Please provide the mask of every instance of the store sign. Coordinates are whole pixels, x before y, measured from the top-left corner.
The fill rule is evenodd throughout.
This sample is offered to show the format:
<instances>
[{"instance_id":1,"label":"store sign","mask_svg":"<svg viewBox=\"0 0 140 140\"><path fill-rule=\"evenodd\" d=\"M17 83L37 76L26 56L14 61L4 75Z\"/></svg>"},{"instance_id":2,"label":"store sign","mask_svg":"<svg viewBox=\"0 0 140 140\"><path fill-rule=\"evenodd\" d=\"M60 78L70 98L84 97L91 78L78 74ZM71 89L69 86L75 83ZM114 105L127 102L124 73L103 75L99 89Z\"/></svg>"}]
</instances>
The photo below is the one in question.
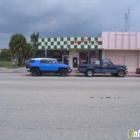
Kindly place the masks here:
<instances>
[{"instance_id":1,"label":"store sign","mask_svg":"<svg viewBox=\"0 0 140 140\"><path fill-rule=\"evenodd\" d=\"M76 41L71 41L72 44L83 44L88 43L86 44L91 44L91 40L80 40L82 41L74 40ZM95 45L100 45L101 43L101 41L94 41L95 43Z\"/></svg>"},{"instance_id":2,"label":"store sign","mask_svg":"<svg viewBox=\"0 0 140 140\"><path fill-rule=\"evenodd\" d=\"M75 40L76 41L72 41L72 44L82 44L87 43L91 44L91 40L83 40L79 41Z\"/></svg>"}]
</instances>

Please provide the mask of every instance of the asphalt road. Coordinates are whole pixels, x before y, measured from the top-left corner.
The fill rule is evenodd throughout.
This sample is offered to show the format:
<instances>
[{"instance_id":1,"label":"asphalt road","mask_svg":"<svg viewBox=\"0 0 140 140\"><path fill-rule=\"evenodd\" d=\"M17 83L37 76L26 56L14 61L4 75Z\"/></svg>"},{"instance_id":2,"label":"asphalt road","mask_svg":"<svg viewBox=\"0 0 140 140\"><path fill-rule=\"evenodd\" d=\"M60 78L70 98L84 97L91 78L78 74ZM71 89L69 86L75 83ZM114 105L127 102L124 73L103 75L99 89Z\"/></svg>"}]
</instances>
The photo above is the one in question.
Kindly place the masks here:
<instances>
[{"instance_id":1,"label":"asphalt road","mask_svg":"<svg viewBox=\"0 0 140 140\"><path fill-rule=\"evenodd\" d=\"M126 77L122 78L112 77L95 77L91 78L83 77L69 77L49 76L33 77L29 75L12 74L4 74L0 74L0 140L128 140L127 132L133 128L136 130L140 129L140 77Z\"/></svg>"}]
</instances>

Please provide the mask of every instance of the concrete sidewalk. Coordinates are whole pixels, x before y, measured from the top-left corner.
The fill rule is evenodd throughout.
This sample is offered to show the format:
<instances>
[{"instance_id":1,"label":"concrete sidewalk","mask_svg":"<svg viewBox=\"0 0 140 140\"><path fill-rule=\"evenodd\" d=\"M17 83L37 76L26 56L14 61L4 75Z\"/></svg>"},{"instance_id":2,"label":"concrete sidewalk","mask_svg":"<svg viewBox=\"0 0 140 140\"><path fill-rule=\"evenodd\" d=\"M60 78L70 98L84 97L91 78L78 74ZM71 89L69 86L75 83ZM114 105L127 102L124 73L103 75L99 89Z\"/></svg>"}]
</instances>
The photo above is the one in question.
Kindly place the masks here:
<instances>
[{"instance_id":1,"label":"concrete sidewalk","mask_svg":"<svg viewBox=\"0 0 140 140\"><path fill-rule=\"evenodd\" d=\"M126 76L131 77L140 77L140 75L135 73L136 72L128 72L126 75ZM80 76L84 75L83 76L85 75L82 73L76 73L76 70L74 70L68 75L77 76L82 75ZM112 76L109 74L102 74L98 73L100 74L93 74L96 76Z\"/></svg>"},{"instance_id":2,"label":"concrete sidewalk","mask_svg":"<svg viewBox=\"0 0 140 140\"><path fill-rule=\"evenodd\" d=\"M20 67L22 68L15 68L13 69L9 68L11 69L7 68L0 68L0 73L5 72L6 73L10 72L8 73L17 73L15 72L19 73L23 72L27 72L25 67Z\"/></svg>"},{"instance_id":3,"label":"concrete sidewalk","mask_svg":"<svg viewBox=\"0 0 140 140\"><path fill-rule=\"evenodd\" d=\"M23 74L29 74L29 72L27 72L25 67L21 67L23 68L10 69L4 68L0 68L0 73L23 73L21 74L25 73ZM73 76L86 76L82 73L76 73L76 70L72 70L72 72L68 75ZM128 72L128 74L126 74L126 76L131 77L140 77L140 75L135 73L136 72ZM96 76L112 76L109 74L93 74Z\"/></svg>"}]
</instances>

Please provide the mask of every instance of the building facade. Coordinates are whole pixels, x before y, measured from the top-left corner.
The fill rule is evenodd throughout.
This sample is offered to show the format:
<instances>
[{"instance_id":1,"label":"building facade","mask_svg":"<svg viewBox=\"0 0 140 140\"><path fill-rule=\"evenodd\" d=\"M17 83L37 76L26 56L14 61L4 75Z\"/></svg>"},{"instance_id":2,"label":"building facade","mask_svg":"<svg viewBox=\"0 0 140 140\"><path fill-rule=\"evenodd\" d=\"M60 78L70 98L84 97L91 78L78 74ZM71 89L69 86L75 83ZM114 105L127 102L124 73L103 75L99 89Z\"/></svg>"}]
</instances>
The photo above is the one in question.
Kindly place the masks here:
<instances>
[{"instance_id":1,"label":"building facade","mask_svg":"<svg viewBox=\"0 0 140 140\"><path fill-rule=\"evenodd\" d=\"M93 62L97 59L101 59L102 57L102 40L99 36L99 38L87 37L65 37L61 38L39 38L38 43L38 56L36 57L44 57L57 58L60 63L62 63L67 64L71 66L71 68L76 69L78 64L85 63L95 63Z\"/></svg>"},{"instance_id":2,"label":"building facade","mask_svg":"<svg viewBox=\"0 0 140 140\"><path fill-rule=\"evenodd\" d=\"M103 58L107 58L111 60L113 63L118 64L126 65L128 67L128 71L131 72L135 72L136 70L136 68L140 67L140 33L134 32L102 32L101 36L102 38L102 42L103 42L102 46L104 50L103 53Z\"/></svg>"},{"instance_id":3,"label":"building facade","mask_svg":"<svg viewBox=\"0 0 140 140\"><path fill-rule=\"evenodd\" d=\"M118 64L126 65L128 67L128 71L131 72L135 72L136 68L140 68L140 33L134 32L102 32L100 37L95 38L93 37L78 37L48 38L39 38L38 43L38 56L36 57L46 57L57 58L60 63L64 63L70 65L73 69L77 68L77 65L83 63L93 64L96 59L109 58L113 63Z\"/></svg>"}]
</instances>

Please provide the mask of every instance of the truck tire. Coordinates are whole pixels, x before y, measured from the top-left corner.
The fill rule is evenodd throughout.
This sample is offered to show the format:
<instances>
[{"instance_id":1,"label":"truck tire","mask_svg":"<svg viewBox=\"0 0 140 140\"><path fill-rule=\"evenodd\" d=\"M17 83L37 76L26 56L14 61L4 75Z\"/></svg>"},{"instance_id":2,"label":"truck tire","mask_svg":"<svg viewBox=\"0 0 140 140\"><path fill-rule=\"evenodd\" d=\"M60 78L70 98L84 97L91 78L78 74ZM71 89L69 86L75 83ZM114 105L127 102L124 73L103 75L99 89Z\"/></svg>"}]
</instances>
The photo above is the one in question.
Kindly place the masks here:
<instances>
[{"instance_id":1,"label":"truck tire","mask_svg":"<svg viewBox=\"0 0 140 140\"><path fill-rule=\"evenodd\" d=\"M125 75L125 74L124 70L120 70L117 72L117 76L120 77L124 77Z\"/></svg>"},{"instance_id":2,"label":"truck tire","mask_svg":"<svg viewBox=\"0 0 140 140\"><path fill-rule=\"evenodd\" d=\"M38 68L33 68L31 72L32 76L40 76L42 74Z\"/></svg>"},{"instance_id":3,"label":"truck tire","mask_svg":"<svg viewBox=\"0 0 140 140\"><path fill-rule=\"evenodd\" d=\"M91 69L88 69L85 74L87 77L93 77L94 73L95 72Z\"/></svg>"},{"instance_id":4,"label":"truck tire","mask_svg":"<svg viewBox=\"0 0 140 140\"><path fill-rule=\"evenodd\" d=\"M67 76L67 72L68 73L66 69L61 69L59 72L60 76L64 77Z\"/></svg>"}]
</instances>

